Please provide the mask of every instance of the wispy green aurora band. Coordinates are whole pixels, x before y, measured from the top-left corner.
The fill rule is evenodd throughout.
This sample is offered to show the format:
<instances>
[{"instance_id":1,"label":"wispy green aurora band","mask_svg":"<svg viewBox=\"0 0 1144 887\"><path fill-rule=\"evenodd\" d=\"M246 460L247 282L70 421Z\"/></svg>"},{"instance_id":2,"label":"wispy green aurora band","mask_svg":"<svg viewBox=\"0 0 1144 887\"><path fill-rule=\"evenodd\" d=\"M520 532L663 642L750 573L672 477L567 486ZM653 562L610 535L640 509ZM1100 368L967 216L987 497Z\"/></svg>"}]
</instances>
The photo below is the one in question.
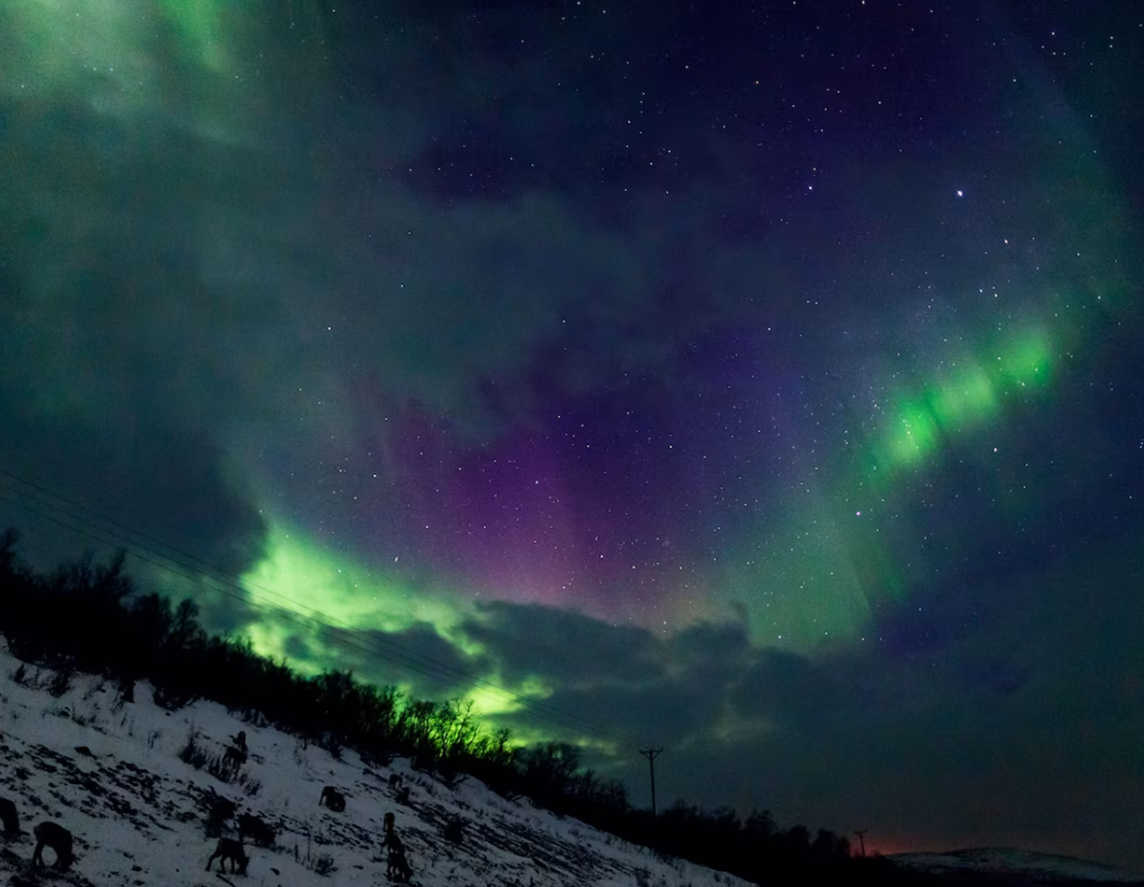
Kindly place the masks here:
<instances>
[{"instance_id":1,"label":"wispy green aurora band","mask_svg":"<svg viewBox=\"0 0 1144 887\"><path fill-rule=\"evenodd\" d=\"M910 361L893 354L855 374L859 405L846 435L821 441L799 476L787 483L776 508L752 518L752 530L731 541L714 566L705 566L705 589L717 602L700 601L672 627L738 608L755 644L815 649L823 644L862 644L880 601L902 601L931 574L937 546L956 549L956 539L937 540L913 518L932 494L931 481L952 459L973 459L985 484L991 482L989 459L1005 457L1005 441L1027 406L1050 408L1055 391L1085 362L1099 359L1100 340L1088 334L1122 310L1125 211L1079 129L1044 135L1046 157L1067 159L1043 163L1044 190L1054 198L1049 212L1061 217L1050 260L1035 274L1019 262L1006 274L1008 291L991 318L983 308L946 349ZM300 94L323 87L323 17L307 2L264 3L229 0L28 0L0 6L0 90L16 106L81 107L96 120L111 119L133 133L157 122L218 144L252 144L264 136L257 128L273 118L276 99L288 92L294 109ZM466 591L413 584L405 572L360 564L316 544L268 503L269 538L264 560L244 576L245 589L261 608L243 628L263 654L295 658L303 667L360 665L361 657L280 616L287 612L346 628L398 632L431 625L444 641L473 658L481 653L457 628L472 611ZM81 147L69 168L85 169L106 159ZM481 691L481 702L492 712L514 703ZM548 691L535 684L512 689L542 698ZM905 319L889 338L907 339ZM289 70L289 84L274 78Z\"/></svg>"}]
</instances>

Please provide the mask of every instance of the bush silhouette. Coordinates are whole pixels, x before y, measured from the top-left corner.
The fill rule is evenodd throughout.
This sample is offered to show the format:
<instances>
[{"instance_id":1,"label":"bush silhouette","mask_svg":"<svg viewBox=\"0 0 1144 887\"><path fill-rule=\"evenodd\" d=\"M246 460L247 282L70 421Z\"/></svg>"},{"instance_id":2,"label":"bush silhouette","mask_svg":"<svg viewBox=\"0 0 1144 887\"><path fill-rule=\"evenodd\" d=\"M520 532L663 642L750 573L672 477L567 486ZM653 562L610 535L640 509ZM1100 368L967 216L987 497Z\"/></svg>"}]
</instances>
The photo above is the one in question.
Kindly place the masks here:
<instances>
[{"instance_id":1,"label":"bush silhouette","mask_svg":"<svg viewBox=\"0 0 1144 887\"><path fill-rule=\"evenodd\" d=\"M729 807L706 812L679 800L658 818L631 806L625 784L582 769L580 748L560 741L518 746L507 729L486 734L473 716L471 704L459 699L439 703L411 698L392 687L378 687L358 681L350 671L329 671L310 679L296 674L285 664L255 654L250 640L208 635L198 622L198 607L187 598L173 608L167 597L139 590L126 571L123 552L102 566L89 554L43 575L28 568L17 557L18 532L0 533L0 629L14 655L25 663L53 668L53 691L65 693L72 673L80 669L106 675L127 688L142 678L154 682L156 703L174 709L200 698L216 701L249 720L273 726L339 754L341 747L354 748L369 759L387 763L398 753L451 787L471 774L506 798L524 795L558 813L572 815L626 839L764 884L812 883L905 884L903 877L888 861L851 859L848 840L822 829L814 836L801 824L781 831L768 811L752 812L743 821ZM224 780L236 779L250 795L259 787L218 756L207 753L192 732L180 756ZM461 842L464 824L455 819L445 826L446 839ZM912 872L910 884L937 883ZM403 787L395 799L408 804L409 787ZM314 869L328 875L334 868L316 862ZM17 670L31 683L24 665Z\"/></svg>"}]
</instances>

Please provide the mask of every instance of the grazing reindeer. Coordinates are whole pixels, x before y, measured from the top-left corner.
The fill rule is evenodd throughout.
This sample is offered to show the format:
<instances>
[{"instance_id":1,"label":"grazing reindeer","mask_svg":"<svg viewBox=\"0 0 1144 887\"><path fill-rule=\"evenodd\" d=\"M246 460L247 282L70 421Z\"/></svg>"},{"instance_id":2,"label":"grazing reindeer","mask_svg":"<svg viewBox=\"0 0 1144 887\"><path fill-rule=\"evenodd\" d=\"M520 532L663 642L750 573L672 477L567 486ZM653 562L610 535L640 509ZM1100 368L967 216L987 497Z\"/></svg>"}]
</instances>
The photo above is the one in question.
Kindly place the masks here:
<instances>
[{"instance_id":1,"label":"grazing reindeer","mask_svg":"<svg viewBox=\"0 0 1144 887\"><path fill-rule=\"evenodd\" d=\"M232 746L228 746L224 752L223 763L223 768L228 771L234 771L236 774L246 759L246 753Z\"/></svg>"},{"instance_id":2,"label":"grazing reindeer","mask_svg":"<svg viewBox=\"0 0 1144 887\"><path fill-rule=\"evenodd\" d=\"M56 856L55 867L60 870L67 870L74 860L72 835L67 829L53 821L43 821L32 829L37 841L33 854L32 863L34 867L44 867L43 851L46 846L52 848Z\"/></svg>"},{"instance_id":3,"label":"grazing reindeer","mask_svg":"<svg viewBox=\"0 0 1144 887\"><path fill-rule=\"evenodd\" d=\"M393 812L387 812L384 819L384 829L385 835L382 841L382 848L387 851L387 879L394 880L408 884L412 876L412 871L405 854L404 847L394 828L395 818Z\"/></svg>"},{"instance_id":4,"label":"grazing reindeer","mask_svg":"<svg viewBox=\"0 0 1144 887\"><path fill-rule=\"evenodd\" d=\"M320 806L324 804L330 809L336 812L342 812L345 808L345 797L341 792L330 786L327 786L323 788L319 802Z\"/></svg>"},{"instance_id":5,"label":"grazing reindeer","mask_svg":"<svg viewBox=\"0 0 1144 887\"><path fill-rule=\"evenodd\" d=\"M223 769L233 776L246 762L248 758L248 751L245 731L239 731L237 735L230 737L232 745L227 746L224 752L222 764Z\"/></svg>"},{"instance_id":6,"label":"grazing reindeer","mask_svg":"<svg viewBox=\"0 0 1144 887\"><path fill-rule=\"evenodd\" d=\"M245 731L239 731L236 736L231 737L232 745L228 750L228 757L233 755L238 758L240 764L244 764L247 760L249 751L247 744Z\"/></svg>"},{"instance_id":7,"label":"grazing reindeer","mask_svg":"<svg viewBox=\"0 0 1144 887\"><path fill-rule=\"evenodd\" d=\"M394 772L389 777L388 784L391 789L397 789L401 787L403 783L403 777L401 774Z\"/></svg>"},{"instance_id":8,"label":"grazing reindeer","mask_svg":"<svg viewBox=\"0 0 1144 887\"><path fill-rule=\"evenodd\" d=\"M225 861L229 859L232 865L231 871L232 875L236 870L245 875L249 860L240 839L228 838L221 838L214 852L208 860L205 870L210 871L211 864L217 857L219 861L219 871L223 873Z\"/></svg>"},{"instance_id":9,"label":"grazing reindeer","mask_svg":"<svg viewBox=\"0 0 1144 887\"><path fill-rule=\"evenodd\" d=\"M206 825L206 832L208 837L219 837L227 820L232 819L236 813L236 806L234 802L226 798L216 795L212 789L208 801L209 807Z\"/></svg>"},{"instance_id":10,"label":"grazing reindeer","mask_svg":"<svg viewBox=\"0 0 1144 887\"><path fill-rule=\"evenodd\" d=\"M214 791L213 787L209 787L209 794L206 798L210 810L209 815L211 819L221 820L232 818L236 815L236 806L234 801L219 795Z\"/></svg>"},{"instance_id":11,"label":"grazing reindeer","mask_svg":"<svg viewBox=\"0 0 1144 887\"><path fill-rule=\"evenodd\" d=\"M3 825L4 833L6 837L13 837L19 835L19 820L16 806L14 802L6 798L0 798L0 821Z\"/></svg>"},{"instance_id":12,"label":"grazing reindeer","mask_svg":"<svg viewBox=\"0 0 1144 887\"><path fill-rule=\"evenodd\" d=\"M276 831L262 819L249 813L243 813L237 820L240 841L245 840L248 836L258 845L266 847L272 846L276 838Z\"/></svg>"}]
</instances>

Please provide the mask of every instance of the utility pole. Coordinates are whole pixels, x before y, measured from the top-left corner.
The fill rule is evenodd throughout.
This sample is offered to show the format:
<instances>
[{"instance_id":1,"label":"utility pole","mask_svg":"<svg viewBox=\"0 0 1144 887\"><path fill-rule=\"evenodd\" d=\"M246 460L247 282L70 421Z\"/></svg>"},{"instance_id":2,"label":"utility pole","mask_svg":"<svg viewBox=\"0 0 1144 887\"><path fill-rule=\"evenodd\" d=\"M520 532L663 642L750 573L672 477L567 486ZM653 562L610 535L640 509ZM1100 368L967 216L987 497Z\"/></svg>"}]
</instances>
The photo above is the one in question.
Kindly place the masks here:
<instances>
[{"instance_id":1,"label":"utility pole","mask_svg":"<svg viewBox=\"0 0 1144 887\"><path fill-rule=\"evenodd\" d=\"M656 818L656 797L655 786L654 759L663 752L663 748L640 749L640 753L649 759L651 786L651 799L653 818Z\"/></svg>"},{"instance_id":2,"label":"utility pole","mask_svg":"<svg viewBox=\"0 0 1144 887\"><path fill-rule=\"evenodd\" d=\"M867 832L867 830L857 830L854 832L859 839L860 843L860 855L864 858L866 855L864 844L864 836Z\"/></svg>"}]
</instances>

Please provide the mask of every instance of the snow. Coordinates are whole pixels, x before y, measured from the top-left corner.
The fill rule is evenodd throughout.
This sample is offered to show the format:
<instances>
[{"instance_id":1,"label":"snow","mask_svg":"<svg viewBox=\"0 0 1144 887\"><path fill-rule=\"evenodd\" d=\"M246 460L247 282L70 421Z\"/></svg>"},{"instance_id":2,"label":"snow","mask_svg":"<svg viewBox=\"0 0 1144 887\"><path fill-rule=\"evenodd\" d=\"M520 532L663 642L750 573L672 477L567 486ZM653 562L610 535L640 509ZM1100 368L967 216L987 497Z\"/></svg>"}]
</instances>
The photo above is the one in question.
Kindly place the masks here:
<instances>
[{"instance_id":1,"label":"snow","mask_svg":"<svg viewBox=\"0 0 1144 887\"><path fill-rule=\"evenodd\" d=\"M1041 883L1050 883L1054 881L1084 881L1118 883L1140 883L1140 877L1099 863L1009 848L976 848L942 853L902 853L889 856L892 861L905 867L937 873L962 872L973 872L1005 876L1017 876Z\"/></svg>"},{"instance_id":2,"label":"snow","mask_svg":"<svg viewBox=\"0 0 1144 887\"><path fill-rule=\"evenodd\" d=\"M56 699L45 689L52 672L27 666L25 686L12 681L19 664L0 643L0 752L7 765L0 772L0 796L16 802L21 834L0 842L0 880L17 884L29 875L36 823L51 819L63 824L74 836L76 861L69 872L49 876L62 884L137 887L231 883L301 887L374 885L386 879L381 843L383 816L392 811L414 873L413 883L423 885L514 885L530 887L747 885L746 881L679 860L662 857L577 821L534 808L527 799L505 800L471 777L452 790L397 758L387 767L367 767L353 751L336 759L324 750L276 730L244 722L217 704L201 701L171 713L153 704L148 684L137 684L134 703L119 703L113 685L95 676L76 675L69 690ZM205 817L211 790L278 828L276 844L267 848L246 844L250 861L246 875L203 870L218 841L206 836ZM245 730L251 757L242 768L246 784L224 783L178 758L193 730L205 752L220 755L239 730ZM346 794L346 810L339 814L317 804L326 784ZM388 783L391 773L401 774L411 793L408 804L398 804ZM445 839L444 827L455 817L463 822L460 844Z\"/></svg>"}]
</instances>

